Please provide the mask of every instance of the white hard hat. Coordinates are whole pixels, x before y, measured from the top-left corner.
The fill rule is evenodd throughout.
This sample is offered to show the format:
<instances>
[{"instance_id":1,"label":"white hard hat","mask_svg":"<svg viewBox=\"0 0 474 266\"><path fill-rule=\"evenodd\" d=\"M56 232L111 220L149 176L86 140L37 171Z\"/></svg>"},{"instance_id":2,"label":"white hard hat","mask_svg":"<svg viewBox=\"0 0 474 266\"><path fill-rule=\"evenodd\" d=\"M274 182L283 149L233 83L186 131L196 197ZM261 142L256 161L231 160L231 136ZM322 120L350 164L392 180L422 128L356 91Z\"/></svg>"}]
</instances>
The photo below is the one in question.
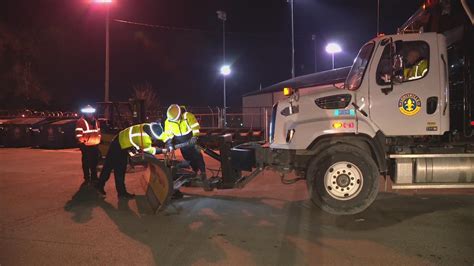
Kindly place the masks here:
<instances>
[{"instance_id":1,"label":"white hard hat","mask_svg":"<svg viewBox=\"0 0 474 266\"><path fill-rule=\"evenodd\" d=\"M180 106L176 104L171 104L167 110L167 117L169 121L176 121L180 118L181 114L181 110Z\"/></svg>"}]
</instances>

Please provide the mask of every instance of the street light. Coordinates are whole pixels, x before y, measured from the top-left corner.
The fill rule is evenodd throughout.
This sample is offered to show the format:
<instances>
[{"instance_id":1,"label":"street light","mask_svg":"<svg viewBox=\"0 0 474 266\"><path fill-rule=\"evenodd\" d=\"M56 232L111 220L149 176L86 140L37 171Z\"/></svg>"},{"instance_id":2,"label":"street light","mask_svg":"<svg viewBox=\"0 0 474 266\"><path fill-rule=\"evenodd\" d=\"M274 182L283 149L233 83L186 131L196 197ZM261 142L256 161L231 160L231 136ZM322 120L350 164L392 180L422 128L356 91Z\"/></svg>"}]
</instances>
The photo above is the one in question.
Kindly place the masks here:
<instances>
[{"instance_id":1,"label":"street light","mask_svg":"<svg viewBox=\"0 0 474 266\"><path fill-rule=\"evenodd\" d=\"M218 19L222 21L223 29L223 65L220 70L221 70L221 74L223 75L223 92L224 106L222 116L223 114L223 126L225 129L226 125L226 111L227 107L226 102L226 76L231 73L230 72L230 67L226 64L225 43L225 23L227 19L226 12L222 11L218 10L220 11L216 11Z\"/></svg>"},{"instance_id":2,"label":"street light","mask_svg":"<svg viewBox=\"0 0 474 266\"><path fill-rule=\"evenodd\" d=\"M110 4L112 4L113 0L93 0L94 3L99 4L105 4L106 6L106 17L105 22L106 28L105 37L106 41L105 48L106 52L105 57L105 73L104 96L104 100L105 102L109 102L109 33L110 11Z\"/></svg>"},{"instance_id":3,"label":"street light","mask_svg":"<svg viewBox=\"0 0 474 266\"><path fill-rule=\"evenodd\" d=\"M342 50L339 44L335 43L328 43L325 49L327 53L331 54L332 58L332 69L336 68L335 67L334 58L334 54L342 52Z\"/></svg>"},{"instance_id":4,"label":"street light","mask_svg":"<svg viewBox=\"0 0 474 266\"><path fill-rule=\"evenodd\" d=\"M224 65L220 68L220 72L223 76L227 76L231 73L231 69L229 65Z\"/></svg>"}]
</instances>

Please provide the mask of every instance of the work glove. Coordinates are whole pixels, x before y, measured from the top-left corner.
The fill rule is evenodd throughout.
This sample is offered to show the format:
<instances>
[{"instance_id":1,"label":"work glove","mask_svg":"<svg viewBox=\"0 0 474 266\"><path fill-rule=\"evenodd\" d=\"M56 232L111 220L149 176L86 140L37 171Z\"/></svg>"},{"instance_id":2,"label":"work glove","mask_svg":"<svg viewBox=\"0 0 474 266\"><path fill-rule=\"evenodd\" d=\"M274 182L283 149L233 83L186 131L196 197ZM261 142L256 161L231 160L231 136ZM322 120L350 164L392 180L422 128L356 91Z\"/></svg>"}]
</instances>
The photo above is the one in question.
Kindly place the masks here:
<instances>
[{"instance_id":1,"label":"work glove","mask_svg":"<svg viewBox=\"0 0 474 266\"><path fill-rule=\"evenodd\" d=\"M170 142L166 142L165 148L168 152L172 152L174 149L174 147L172 143Z\"/></svg>"},{"instance_id":2,"label":"work glove","mask_svg":"<svg viewBox=\"0 0 474 266\"><path fill-rule=\"evenodd\" d=\"M197 137L193 137L189 140L189 144L192 145L193 145L197 143Z\"/></svg>"},{"instance_id":3,"label":"work glove","mask_svg":"<svg viewBox=\"0 0 474 266\"><path fill-rule=\"evenodd\" d=\"M139 153L139 152L135 147L131 147L130 149L129 147L128 154L131 156L129 157L133 157Z\"/></svg>"}]
</instances>

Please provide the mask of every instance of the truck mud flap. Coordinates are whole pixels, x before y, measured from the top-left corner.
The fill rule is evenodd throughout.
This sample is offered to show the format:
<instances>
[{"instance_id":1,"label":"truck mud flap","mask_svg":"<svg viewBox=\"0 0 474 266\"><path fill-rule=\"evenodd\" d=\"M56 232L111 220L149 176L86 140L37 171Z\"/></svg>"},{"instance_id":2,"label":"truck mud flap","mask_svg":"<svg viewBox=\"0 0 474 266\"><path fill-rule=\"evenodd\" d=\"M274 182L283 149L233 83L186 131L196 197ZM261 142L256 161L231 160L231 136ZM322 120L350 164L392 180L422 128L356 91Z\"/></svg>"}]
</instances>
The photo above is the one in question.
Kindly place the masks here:
<instances>
[{"instance_id":1,"label":"truck mud flap","mask_svg":"<svg viewBox=\"0 0 474 266\"><path fill-rule=\"evenodd\" d=\"M152 209L155 214L165 209L169 203L173 192L173 182L171 174L170 169L166 167L164 163L153 156L145 156L144 159L147 164L147 170L143 172L142 177L142 184L144 188L146 197Z\"/></svg>"}]
</instances>

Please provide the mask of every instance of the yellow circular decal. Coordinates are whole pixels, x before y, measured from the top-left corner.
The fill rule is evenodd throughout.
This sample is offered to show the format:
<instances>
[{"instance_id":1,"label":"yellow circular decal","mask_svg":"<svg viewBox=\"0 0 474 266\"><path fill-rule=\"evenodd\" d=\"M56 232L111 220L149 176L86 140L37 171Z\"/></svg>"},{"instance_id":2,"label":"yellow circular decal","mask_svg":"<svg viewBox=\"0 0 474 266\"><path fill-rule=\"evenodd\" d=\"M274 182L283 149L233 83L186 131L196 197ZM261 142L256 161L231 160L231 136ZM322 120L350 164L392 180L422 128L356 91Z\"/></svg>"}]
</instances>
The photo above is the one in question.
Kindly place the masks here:
<instances>
[{"instance_id":1,"label":"yellow circular decal","mask_svg":"<svg viewBox=\"0 0 474 266\"><path fill-rule=\"evenodd\" d=\"M416 114L420 111L421 107L421 102L420 98L416 95L412 93L409 93L405 94L399 99L398 106L401 113L408 116L412 116Z\"/></svg>"}]
</instances>

